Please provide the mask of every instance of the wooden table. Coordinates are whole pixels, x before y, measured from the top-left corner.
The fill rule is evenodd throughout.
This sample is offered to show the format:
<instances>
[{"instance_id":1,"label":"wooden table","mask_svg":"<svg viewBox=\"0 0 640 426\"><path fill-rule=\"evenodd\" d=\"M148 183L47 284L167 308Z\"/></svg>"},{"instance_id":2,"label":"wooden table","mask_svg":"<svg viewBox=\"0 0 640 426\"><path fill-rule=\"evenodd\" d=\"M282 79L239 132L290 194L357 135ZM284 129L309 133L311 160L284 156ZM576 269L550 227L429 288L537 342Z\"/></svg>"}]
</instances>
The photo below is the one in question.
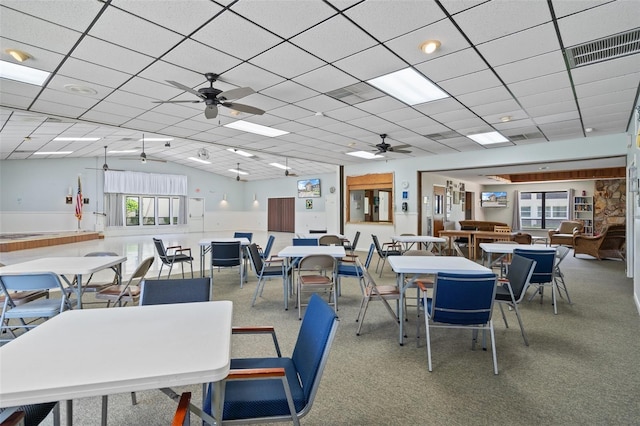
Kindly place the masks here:
<instances>
[{"instance_id":1,"label":"wooden table","mask_svg":"<svg viewBox=\"0 0 640 426\"><path fill-rule=\"evenodd\" d=\"M186 385L213 382L216 387L212 404L216 416L221 413L222 403L221 399L222 381L229 373L232 317L232 302L228 301L157 305L124 308L72 310L63 312L0 348L0 407L14 407L24 405Z\"/></svg>"},{"instance_id":2,"label":"wooden table","mask_svg":"<svg viewBox=\"0 0 640 426\"><path fill-rule=\"evenodd\" d=\"M463 230L441 230L438 234L442 237L446 237L450 240L448 245L449 249L453 248L460 256L464 256L464 254L459 247L454 241L454 238L466 237L468 240L468 258L473 260L477 258L479 240L483 239L496 240L508 238L511 239L518 233L513 232L508 233L489 231Z\"/></svg>"},{"instance_id":3,"label":"wooden table","mask_svg":"<svg viewBox=\"0 0 640 426\"><path fill-rule=\"evenodd\" d=\"M403 235L399 236L392 236L391 238L393 242L398 242L403 244L405 252L413 247L415 243L421 244L425 244L427 247L427 251L431 251L434 247L434 244L437 244L438 253L441 253L441 245L447 242L446 238L430 236L408 236Z\"/></svg>"},{"instance_id":4,"label":"wooden table","mask_svg":"<svg viewBox=\"0 0 640 426\"><path fill-rule=\"evenodd\" d=\"M393 271L397 274L397 284L401 293L400 297L399 310L400 325L399 336L399 344L403 346L403 331L404 315L403 310L405 293L407 288L411 287L411 282L405 283L405 274L427 274L431 275L443 272L450 273L492 273L490 269L476 263L463 257L445 256L389 256L388 259Z\"/></svg>"},{"instance_id":5,"label":"wooden table","mask_svg":"<svg viewBox=\"0 0 640 426\"><path fill-rule=\"evenodd\" d=\"M82 309L82 276L92 274L104 269L115 267L118 271L119 280L121 277L121 264L128 259L124 256L98 256L94 257L78 256L72 257L47 257L0 267L0 274L5 275L17 275L27 273L41 273L52 272L62 276L67 284L71 286L71 282L67 279L65 275L71 275L75 276L77 282L75 287L78 309Z\"/></svg>"}]
</instances>

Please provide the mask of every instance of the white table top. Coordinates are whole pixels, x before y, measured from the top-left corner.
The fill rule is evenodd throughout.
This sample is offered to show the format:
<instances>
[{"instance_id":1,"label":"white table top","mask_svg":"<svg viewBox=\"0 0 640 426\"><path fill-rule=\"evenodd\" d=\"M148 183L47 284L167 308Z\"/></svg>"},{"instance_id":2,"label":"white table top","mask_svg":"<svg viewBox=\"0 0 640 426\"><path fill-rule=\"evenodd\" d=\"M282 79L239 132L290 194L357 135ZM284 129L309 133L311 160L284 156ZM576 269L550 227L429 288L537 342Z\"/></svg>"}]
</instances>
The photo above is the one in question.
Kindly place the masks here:
<instances>
[{"instance_id":1,"label":"white table top","mask_svg":"<svg viewBox=\"0 0 640 426\"><path fill-rule=\"evenodd\" d=\"M199 240L199 246L209 246L213 242L240 242L242 246L248 246L250 243L249 239L242 237L215 237L211 238L207 238Z\"/></svg>"},{"instance_id":2,"label":"white table top","mask_svg":"<svg viewBox=\"0 0 640 426\"><path fill-rule=\"evenodd\" d=\"M0 275L7 274L37 273L44 272L52 272L62 275L80 275L91 274L99 271L122 263L127 260L127 256L98 256L94 257L78 256L73 257L47 257L0 267Z\"/></svg>"},{"instance_id":3,"label":"white table top","mask_svg":"<svg viewBox=\"0 0 640 426\"><path fill-rule=\"evenodd\" d=\"M480 248L486 253L496 253L509 254L513 253L515 249L529 250L542 251L555 251L555 248L547 246L522 244L515 244L493 243L480 243Z\"/></svg>"},{"instance_id":4,"label":"white table top","mask_svg":"<svg viewBox=\"0 0 640 426\"><path fill-rule=\"evenodd\" d=\"M491 270L483 266L464 257L450 256L389 256L387 260L395 273L426 274L435 274L440 272L453 273L491 273Z\"/></svg>"},{"instance_id":5,"label":"white table top","mask_svg":"<svg viewBox=\"0 0 640 426\"><path fill-rule=\"evenodd\" d=\"M430 236L393 236L390 238L394 241L404 243L446 243L447 239L446 238Z\"/></svg>"},{"instance_id":6,"label":"white table top","mask_svg":"<svg viewBox=\"0 0 640 426\"><path fill-rule=\"evenodd\" d=\"M321 254L327 254L337 258L345 257L346 253L343 246L287 246L278 253L278 257L290 258L295 257L302 257L310 255Z\"/></svg>"},{"instance_id":7,"label":"white table top","mask_svg":"<svg viewBox=\"0 0 640 426\"><path fill-rule=\"evenodd\" d=\"M227 301L208 302L65 311L0 348L0 407L4 407L105 395L125 392L219 381L225 378L229 373L232 314L232 302Z\"/></svg>"}]
</instances>

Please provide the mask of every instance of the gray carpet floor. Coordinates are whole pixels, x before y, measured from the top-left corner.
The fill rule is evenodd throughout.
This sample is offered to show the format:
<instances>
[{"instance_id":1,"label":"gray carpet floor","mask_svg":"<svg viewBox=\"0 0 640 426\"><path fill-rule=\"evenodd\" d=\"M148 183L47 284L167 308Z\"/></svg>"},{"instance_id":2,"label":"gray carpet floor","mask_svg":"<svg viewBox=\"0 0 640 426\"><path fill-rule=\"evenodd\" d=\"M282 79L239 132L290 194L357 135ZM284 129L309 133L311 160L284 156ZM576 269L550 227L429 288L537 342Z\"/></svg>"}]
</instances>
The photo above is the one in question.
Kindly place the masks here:
<instances>
[{"instance_id":1,"label":"gray carpet floor","mask_svg":"<svg viewBox=\"0 0 640 426\"><path fill-rule=\"evenodd\" d=\"M356 279L344 279L339 305L340 324L313 408L301 423L308 425L532 425L640 425L640 320L632 298L632 281L625 277L623 262L573 258L570 253L562 265L574 304L559 298L558 315L554 315L548 291L541 305L538 298L520 305L531 346L524 346L514 312L507 312L510 328L505 327L497 307L494 312L498 357L499 375L493 375L491 351L470 350L470 331L436 329L432 335L433 372L428 372L423 327L421 339L416 339L416 308L408 307L407 337L404 347L397 343L397 327L380 303L372 302L360 336L356 336L356 317L362 296ZM292 301L289 312L283 310L281 280L267 282L263 296L252 309L249 304L257 281L251 272L249 281L241 290L236 270L214 271L216 299L234 301L234 325L275 325L284 355L291 355L300 323ZM177 404L159 391L138 392L138 405L132 407L129 394L109 396L109 425L169 425ZM274 353L269 336L233 336L232 356L267 356ZM76 425L99 425L100 397L74 401L74 420ZM95 360L96 369L119 362L145 362L133 353L127 360ZM192 390L196 404L201 398L201 386L193 385L175 391ZM387 264L381 283L393 283L395 278ZM206 324L184 324L185 327L206 327ZM50 415L43 424L53 424ZM192 415L192 425L201 423ZM171 345L171 336L167 336L167 345Z\"/></svg>"}]
</instances>

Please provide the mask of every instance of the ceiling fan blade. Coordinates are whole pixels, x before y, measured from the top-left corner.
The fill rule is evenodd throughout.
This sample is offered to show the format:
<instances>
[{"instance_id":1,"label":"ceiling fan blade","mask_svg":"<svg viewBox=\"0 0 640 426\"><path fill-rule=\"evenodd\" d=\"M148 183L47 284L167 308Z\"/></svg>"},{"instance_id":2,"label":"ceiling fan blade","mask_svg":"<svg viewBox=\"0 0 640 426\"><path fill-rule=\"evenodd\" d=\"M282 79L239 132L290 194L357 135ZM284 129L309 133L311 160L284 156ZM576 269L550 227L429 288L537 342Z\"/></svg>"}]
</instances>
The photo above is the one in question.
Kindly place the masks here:
<instances>
[{"instance_id":1,"label":"ceiling fan blade","mask_svg":"<svg viewBox=\"0 0 640 426\"><path fill-rule=\"evenodd\" d=\"M234 103L224 103L223 106L230 108L237 111L253 114L260 115L264 114L265 111L255 107L247 105Z\"/></svg>"},{"instance_id":2,"label":"ceiling fan blade","mask_svg":"<svg viewBox=\"0 0 640 426\"><path fill-rule=\"evenodd\" d=\"M412 152L412 151L400 149L393 149L389 151L395 153L397 153L408 154Z\"/></svg>"},{"instance_id":3,"label":"ceiling fan blade","mask_svg":"<svg viewBox=\"0 0 640 426\"><path fill-rule=\"evenodd\" d=\"M153 101L150 103L200 103L204 101L204 99L202 100L179 100L157 101Z\"/></svg>"},{"instance_id":4,"label":"ceiling fan blade","mask_svg":"<svg viewBox=\"0 0 640 426\"><path fill-rule=\"evenodd\" d=\"M256 92L250 87L243 87L239 88L233 89L220 93L217 98L223 98L227 100L239 99L254 93Z\"/></svg>"},{"instance_id":5,"label":"ceiling fan blade","mask_svg":"<svg viewBox=\"0 0 640 426\"><path fill-rule=\"evenodd\" d=\"M398 152L396 151L399 149L408 148L412 146L407 144L403 144L401 145L396 145L392 147L394 151Z\"/></svg>"},{"instance_id":6,"label":"ceiling fan blade","mask_svg":"<svg viewBox=\"0 0 640 426\"><path fill-rule=\"evenodd\" d=\"M207 105L204 111L204 114L207 119L212 119L218 116L218 110L217 106L213 105Z\"/></svg>"},{"instance_id":7,"label":"ceiling fan blade","mask_svg":"<svg viewBox=\"0 0 640 426\"><path fill-rule=\"evenodd\" d=\"M200 98L205 99L207 98L204 95L197 91L189 87L177 82L173 81L166 80L167 82L180 89L186 91L195 95Z\"/></svg>"},{"instance_id":8,"label":"ceiling fan blade","mask_svg":"<svg viewBox=\"0 0 640 426\"><path fill-rule=\"evenodd\" d=\"M147 161L149 161L165 163L167 162L167 160L152 158L146 158Z\"/></svg>"}]
</instances>

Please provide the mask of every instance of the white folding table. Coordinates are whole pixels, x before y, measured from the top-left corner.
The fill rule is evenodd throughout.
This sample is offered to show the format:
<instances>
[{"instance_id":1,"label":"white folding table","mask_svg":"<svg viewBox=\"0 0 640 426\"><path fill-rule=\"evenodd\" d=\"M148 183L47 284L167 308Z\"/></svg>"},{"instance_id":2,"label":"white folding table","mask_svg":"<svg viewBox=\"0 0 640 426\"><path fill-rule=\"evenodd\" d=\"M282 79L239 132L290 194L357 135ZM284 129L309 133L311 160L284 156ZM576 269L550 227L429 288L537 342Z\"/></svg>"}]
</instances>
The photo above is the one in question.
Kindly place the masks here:
<instances>
[{"instance_id":1,"label":"white folding table","mask_svg":"<svg viewBox=\"0 0 640 426\"><path fill-rule=\"evenodd\" d=\"M397 284L401 293L400 297L399 310L400 325L399 334L399 344L403 346L403 333L404 313L403 302L405 295L406 289L411 286L411 282L405 283L405 274L414 274L418 275L423 274L452 273L479 274L492 272L491 270L479 264L464 257L450 256L389 256L387 260L391 266L392 270L397 274Z\"/></svg>"},{"instance_id":2,"label":"white folding table","mask_svg":"<svg viewBox=\"0 0 640 426\"><path fill-rule=\"evenodd\" d=\"M288 271L291 267L291 259L300 258L310 255L321 254L326 254L338 259L346 256L346 252L343 246L287 246L278 252L278 257L286 259L286 266ZM289 274L290 279L284 281L288 281L289 293L291 295L293 291L293 281L292 283L293 274ZM285 297L285 309L288 309L288 298ZM335 279L335 271L334 272L334 281Z\"/></svg>"},{"instance_id":3,"label":"white folding table","mask_svg":"<svg viewBox=\"0 0 640 426\"><path fill-rule=\"evenodd\" d=\"M491 254L495 253L504 255L509 254L513 254L515 249L531 250L540 251L556 251L555 247L546 246L531 244L532 245L524 244L516 244L494 243L480 243L480 248L485 252L486 256L484 263L491 267Z\"/></svg>"},{"instance_id":4,"label":"white folding table","mask_svg":"<svg viewBox=\"0 0 640 426\"><path fill-rule=\"evenodd\" d=\"M119 280L121 277L121 264L127 260L127 256L98 256L94 257L78 256L72 257L47 257L0 267L0 275L17 275L27 273L41 273L52 272L62 276L66 283L71 286L71 282L67 279L65 275L74 275L77 282L75 288L77 300L77 308L82 309L82 276L92 274L104 269L112 267L117 267Z\"/></svg>"},{"instance_id":5,"label":"white folding table","mask_svg":"<svg viewBox=\"0 0 640 426\"><path fill-rule=\"evenodd\" d=\"M12 408L24 405L146 390L213 382L216 389L212 403L216 417L222 412L222 381L228 374L230 367L230 352L232 321L232 301L208 302L141 306L124 308L72 310L63 312L0 348L0 408ZM109 360L102 364L95 360Z\"/></svg>"},{"instance_id":6,"label":"white folding table","mask_svg":"<svg viewBox=\"0 0 640 426\"><path fill-rule=\"evenodd\" d=\"M407 236L403 235L401 236L392 236L391 239L394 242L398 242L404 245L404 251L411 249L415 243L424 244L427 246L427 251L431 251L434 247L435 243L439 254L441 251L441 245L446 243L447 239L442 237L426 236Z\"/></svg>"}]
</instances>

